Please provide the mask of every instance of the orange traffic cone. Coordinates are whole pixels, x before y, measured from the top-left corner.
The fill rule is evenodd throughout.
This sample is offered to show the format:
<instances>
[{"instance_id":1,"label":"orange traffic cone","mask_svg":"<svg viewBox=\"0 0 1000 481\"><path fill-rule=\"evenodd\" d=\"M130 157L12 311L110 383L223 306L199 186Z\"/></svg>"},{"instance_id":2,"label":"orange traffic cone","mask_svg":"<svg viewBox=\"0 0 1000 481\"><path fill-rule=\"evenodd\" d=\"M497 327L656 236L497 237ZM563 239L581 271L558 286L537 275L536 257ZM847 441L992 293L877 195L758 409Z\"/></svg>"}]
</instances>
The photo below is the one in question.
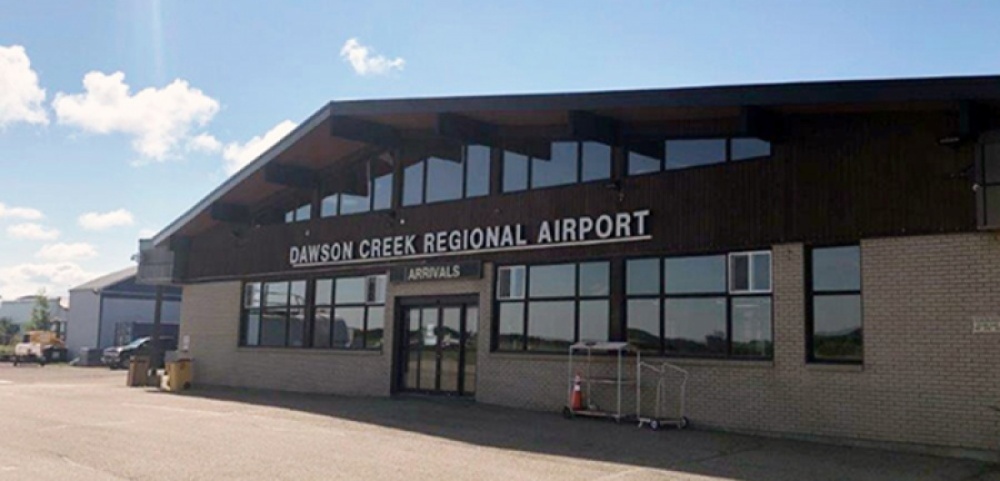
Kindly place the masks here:
<instances>
[{"instance_id":1,"label":"orange traffic cone","mask_svg":"<svg viewBox=\"0 0 1000 481\"><path fill-rule=\"evenodd\" d=\"M570 404L570 408L575 411L582 410L583 408L583 399L581 385L581 379L578 373L574 378L574 383L571 395Z\"/></svg>"}]
</instances>

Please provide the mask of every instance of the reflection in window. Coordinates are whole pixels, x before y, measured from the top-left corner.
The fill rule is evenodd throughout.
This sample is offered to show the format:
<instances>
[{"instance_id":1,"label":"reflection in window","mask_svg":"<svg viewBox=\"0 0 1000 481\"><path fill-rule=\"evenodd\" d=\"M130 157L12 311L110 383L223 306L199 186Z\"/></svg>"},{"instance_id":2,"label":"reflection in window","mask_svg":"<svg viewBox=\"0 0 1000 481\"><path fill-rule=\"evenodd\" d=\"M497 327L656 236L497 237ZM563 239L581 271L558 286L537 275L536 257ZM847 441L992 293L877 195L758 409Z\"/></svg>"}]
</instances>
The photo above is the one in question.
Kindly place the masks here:
<instances>
[{"instance_id":1,"label":"reflection in window","mask_svg":"<svg viewBox=\"0 0 1000 481\"><path fill-rule=\"evenodd\" d=\"M310 220L311 216L311 203L305 203L296 208L286 212L284 218L285 223L301 222Z\"/></svg>"},{"instance_id":2,"label":"reflection in window","mask_svg":"<svg viewBox=\"0 0 1000 481\"><path fill-rule=\"evenodd\" d=\"M667 353L701 355L708 354L725 356L727 347L726 322L727 324L726 297L710 297L708 298L666 298L664 306L664 336Z\"/></svg>"},{"instance_id":3,"label":"reflection in window","mask_svg":"<svg viewBox=\"0 0 1000 481\"><path fill-rule=\"evenodd\" d=\"M577 182L578 178L578 158L579 154L577 142L552 142L551 147L551 159L532 158L531 167L531 188L537 188L570 184Z\"/></svg>"},{"instance_id":4,"label":"reflection in window","mask_svg":"<svg viewBox=\"0 0 1000 481\"><path fill-rule=\"evenodd\" d=\"M743 160L766 157L770 157L771 153L771 146L770 142L755 138L733 138L730 145L731 151L730 160L735 161Z\"/></svg>"},{"instance_id":5,"label":"reflection in window","mask_svg":"<svg viewBox=\"0 0 1000 481\"><path fill-rule=\"evenodd\" d=\"M724 293L726 289L726 257L723 255L711 256L668 258L664 260L664 289L667 294L702 293Z\"/></svg>"},{"instance_id":6,"label":"reflection in window","mask_svg":"<svg viewBox=\"0 0 1000 481\"><path fill-rule=\"evenodd\" d=\"M341 349L381 349L384 336L385 322L384 313L386 275L374 275L372 276L344 277L329 279L318 279L315 284L313 347Z\"/></svg>"},{"instance_id":7,"label":"reflection in window","mask_svg":"<svg viewBox=\"0 0 1000 481\"><path fill-rule=\"evenodd\" d=\"M632 259L626 261L626 326L629 340L647 353L681 356L696 356L769 358L773 356L773 339L771 331L770 252L758 252L657 259ZM741 279L729 279L730 287L727 291L727 272ZM760 289L751 290L754 285Z\"/></svg>"},{"instance_id":8,"label":"reflection in window","mask_svg":"<svg viewBox=\"0 0 1000 481\"><path fill-rule=\"evenodd\" d=\"M376 169L380 169L384 172L387 167L381 158L373 158L360 165L361 173L368 178L367 185L361 185L365 193L347 192L337 189L330 188L325 190L320 206L320 217L326 218L341 215L357 214L380 210L390 209L392 205L393 185L393 173L389 172L376 176Z\"/></svg>"},{"instance_id":9,"label":"reflection in window","mask_svg":"<svg viewBox=\"0 0 1000 481\"><path fill-rule=\"evenodd\" d=\"M425 203L431 203L458 199L462 197L463 167L461 162L431 157L426 160L426 186Z\"/></svg>"},{"instance_id":10,"label":"reflection in window","mask_svg":"<svg viewBox=\"0 0 1000 481\"><path fill-rule=\"evenodd\" d=\"M506 150L503 155L503 192L514 192L529 189L529 185L533 189L606 179L610 178L612 150L610 146L595 142L557 141L550 144L550 158L531 158Z\"/></svg>"},{"instance_id":11,"label":"reflection in window","mask_svg":"<svg viewBox=\"0 0 1000 481\"><path fill-rule=\"evenodd\" d=\"M809 357L811 361L830 362L861 362L863 358L861 270L860 246L847 246L811 249L811 333Z\"/></svg>"},{"instance_id":12,"label":"reflection in window","mask_svg":"<svg viewBox=\"0 0 1000 481\"><path fill-rule=\"evenodd\" d=\"M461 199L465 197L475 197L489 194L490 161L490 147L478 145L470 145L462 148L462 158L457 160L434 157L429 157L405 168L404 173L403 205L408 206Z\"/></svg>"},{"instance_id":13,"label":"reflection in window","mask_svg":"<svg viewBox=\"0 0 1000 481\"><path fill-rule=\"evenodd\" d=\"M693 140L670 140L666 142L666 170L679 169L726 162L726 139L695 139Z\"/></svg>"},{"instance_id":14,"label":"reflection in window","mask_svg":"<svg viewBox=\"0 0 1000 481\"><path fill-rule=\"evenodd\" d=\"M628 175L638 175L669 170L675 170L722 163L729 161L737 161L770 157L772 153L771 143L765 140L746 137L748 138L673 139L664 141L665 158L653 157L629 150L627 154Z\"/></svg>"},{"instance_id":15,"label":"reflection in window","mask_svg":"<svg viewBox=\"0 0 1000 481\"><path fill-rule=\"evenodd\" d=\"M601 143L588 141L581 143L581 165L582 169L581 176L581 182L588 182L594 180L610 179L611 175L611 160L612 152L610 146Z\"/></svg>"},{"instance_id":16,"label":"reflection in window","mask_svg":"<svg viewBox=\"0 0 1000 481\"><path fill-rule=\"evenodd\" d=\"M466 190L464 195L468 198L489 195L490 179L490 147L479 145L471 145L466 147L465 168Z\"/></svg>"},{"instance_id":17,"label":"reflection in window","mask_svg":"<svg viewBox=\"0 0 1000 481\"><path fill-rule=\"evenodd\" d=\"M259 283L248 283L244 285L243 308L241 317L240 346L298 347L303 345L304 339L305 312L301 307L305 302L306 280Z\"/></svg>"},{"instance_id":18,"label":"reflection in window","mask_svg":"<svg viewBox=\"0 0 1000 481\"><path fill-rule=\"evenodd\" d=\"M423 201L424 170L425 162L420 162L409 166L404 169L403 204L405 206L420 205Z\"/></svg>"},{"instance_id":19,"label":"reflection in window","mask_svg":"<svg viewBox=\"0 0 1000 481\"><path fill-rule=\"evenodd\" d=\"M505 151L503 155L503 192L513 192L526 190L528 185L528 157L513 152Z\"/></svg>"},{"instance_id":20,"label":"reflection in window","mask_svg":"<svg viewBox=\"0 0 1000 481\"><path fill-rule=\"evenodd\" d=\"M603 342L609 340L610 332L609 315L610 270L608 262L577 263L525 266L503 266L498 269L496 300L499 314L494 349L504 351L565 352L572 343L583 340ZM525 296L523 286L528 288Z\"/></svg>"}]
</instances>

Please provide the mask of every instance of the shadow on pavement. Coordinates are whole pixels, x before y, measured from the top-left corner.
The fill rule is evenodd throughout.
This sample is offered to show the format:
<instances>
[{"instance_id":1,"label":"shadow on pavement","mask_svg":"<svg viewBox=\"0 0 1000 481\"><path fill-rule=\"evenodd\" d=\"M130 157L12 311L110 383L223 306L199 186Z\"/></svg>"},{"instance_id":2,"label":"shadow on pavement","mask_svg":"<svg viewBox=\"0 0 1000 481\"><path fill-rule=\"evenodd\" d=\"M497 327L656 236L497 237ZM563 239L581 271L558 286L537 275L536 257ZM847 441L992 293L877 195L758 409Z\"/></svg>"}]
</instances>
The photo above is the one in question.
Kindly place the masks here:
<instances>
[{"instance_id":1,"label":"shadow on pavement","mask_svg":"<svg viewBox=\"0 0 1000 481\"><path fill-rule=\"evenodd\" d=\"M465 400L411 396L388 398L369 398L204 387L187 392L184 396L280 408L403 430L479 446L610 463L744 481L801 480L973 480L996 474L992 465L971 461L875 450L693 430L663 430L655 432L647 428L639 429L632 423L618 425L611 421L592 419L565 420L559 413L536 412L478 404Z\"/></svg>"}]
</instances>

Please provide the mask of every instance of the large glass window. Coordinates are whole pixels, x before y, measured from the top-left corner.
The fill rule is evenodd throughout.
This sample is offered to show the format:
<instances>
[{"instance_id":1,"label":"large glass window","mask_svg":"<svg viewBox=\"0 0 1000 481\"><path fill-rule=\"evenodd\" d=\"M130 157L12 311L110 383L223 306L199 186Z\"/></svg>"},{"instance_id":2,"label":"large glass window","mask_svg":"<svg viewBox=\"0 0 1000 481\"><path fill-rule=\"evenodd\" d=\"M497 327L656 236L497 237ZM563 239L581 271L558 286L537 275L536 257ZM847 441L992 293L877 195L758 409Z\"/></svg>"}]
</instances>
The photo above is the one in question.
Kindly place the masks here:
<instances>
[{"instance_id":1,"label":"large glass window","mask_svg":"<svg viewBox=\"0 0 1000 481\"><path fill-rule=\"evenodd\" d=\"M490 161L490 147L478 145L472 145L462 148L462 158L457 160L429 157L404 169L403 205L408 206L489 195Z\"/></svg>"},{"instance_id":2,"label":"large glass window","mask_svg":"<svg viewBox=\"0 0 1000 481\"><path fill-rule=\"evenodd\" d=\"M686 257L631 259L626 262L626 331L628 340L645 352L678 356L700 356L768 358L772 356L770 277L770 252L758 252ZM742 290L732 288L727 276L747 277L748 287ZM752 292L748 286L761 288Z\"/></svg>"},{"instance_id":3,"label":"large glass window","mask_svg":"<svg viewBox=\"0 0 1000 481\"><path fill-rule=\"evenodd\" d=\"M313 347L341 349L380 349L384 338L385 320L385 295L386 275L381 275L358 277L344 277L317 280L314 307Z\"/></svg>"},{"instance_id":4,"label":"large glass window","mask_svg":"<svg viewBox=\"0 0 1000 481\"><path fill-rule=\"evenodd\" d=\"M811 249L809 270L810 292L810 315L809 360L819 362L861 362L863 358L861 268L860 246L855 245Z\"/></svg>"},{"instance_id":5,"label":"large glass window","mask_svg":"<svg viewBox=\"0 0 1000 481\"><path fill-rule=\"evenodd\" d=\"M350 349L381 349L385 325L384 314L386 275L319 279L315 281L312 300L307 299L307 281L303 280L246 283L244 287L240 337L240 346L307 347Z\"/></svg>"},{"instance_id":6,"label":"large glass window","mask_svg":"<svg viewBox=\"0 0 1000 481\"><path fill-rule=\"evenodd\" d=\"M248 283L244 285L243 302L243 312L241 320L240 344L246 346L301 347L304 343L306 288L305 280L258 283Z\"/></svg>"},{"instance_id":7,"label":"large glass window","mask_svg":"<svg viewBox=\"0 0 1000 481\"><path fill-rule=\"evenodd\" d=\"M610 281L609 262L596 262L502 267L498 270L496 294L498 318L494 347L498 351L566 352L570 344L579 341L608 341L610 333L610 305L609 301Z\"/></svg>"},{"instance_id":8,"label":"large glass window","mask_svg":"<svg viewBox=\"0 0 1000 481\"><path fill-rule=\"evenodd\" d=\"M653 157L632 151L628 151L628 175L638 175L669 170L675 170L721 163L770 157L772 153L770 142L756 138L705 138L703 139L673 139L664 141L664 158Z\"/></svg>"},{"instance_id":9,"label":"large glass window","mask_svg":"<svg viewBox=\"0 0 1000 481\"><path fill-rule=\"evenodd\" d=\"M377 176L377 168L384 172L387 168L387 164L379 163L384 161L380 157L371 159L358 166L363 178L369 178L365 194L344 192L339 189L328 189L323 195L320 206L320 217L326 218L341 215L356 214L388 209L392 208L393 184L393 172L386 172Z\"/></svg>"},{"instance_id":10,"label":"large glass window","mask_svg":"<svg viewBox=\"0 0 1000 481\"><path fill-rule=\"evenodd\" d=\"M291 223L311 220L311 203L305 203L294 209L285 212L285 216L284 217L285 223Z\"/></svg>"},{"instance_id":11,"label":"large glass window","mask_svg":"<svg viewBox=\"0 0 1000 481\"><path fill-rule=\"evenodd\" d=\"M505 150L503 158L503 192L512 192L540 188L606 179L610 178L612 152L610 146L595 142L557 141L550 144L550 159L532 158Z\"/></svg>"}]
</instances>

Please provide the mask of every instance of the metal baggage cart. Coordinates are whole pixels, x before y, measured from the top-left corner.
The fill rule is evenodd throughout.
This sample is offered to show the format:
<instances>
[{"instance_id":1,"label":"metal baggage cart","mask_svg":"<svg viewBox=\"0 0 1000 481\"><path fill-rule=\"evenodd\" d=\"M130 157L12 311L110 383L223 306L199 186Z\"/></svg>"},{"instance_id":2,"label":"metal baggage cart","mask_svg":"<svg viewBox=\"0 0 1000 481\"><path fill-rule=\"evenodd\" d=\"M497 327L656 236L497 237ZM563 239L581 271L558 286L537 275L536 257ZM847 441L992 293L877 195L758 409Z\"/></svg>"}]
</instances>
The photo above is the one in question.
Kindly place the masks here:
<instances>
[{"instance_id":1,"label":"metal baggage cart","mask_svg":"<svg viewBox=\"0 0 1000 481\"><path fill-rule=\"evenodd\" d=\"M623 413L622 399L626 385L635 383L635 379L629 376L630 366L626 367L627 357L634 353L636 363L640 363L640 353L627 342L578 342L569 347L568 385L570 396L573 394L575 377L580 375L580 382L585 392L584 397L585 403L582 409L573 409L572 402L568 402L563 411L563 415L570 419L576 416L606 418L619 422L630 416ZM612 353L615 357L614 374L609 377L598 377L594 373L595 354ZM608 388L613 389L616 404L613 408L603 409L592 402L595 389ZM578 359L582 354L583 360ZM578 371L582 366L582 372Z\"/></svg>"},{"instance_id":2,"label":"metal baggage cart","mask_svg":"<svg viewBox=\"0 0 1000 481\"><path fill-rule=\"evenodd\" d=\"M672 425L680 429L685 428L688 424L685 411L686 395L686 384L689 376L688 371L668 362L657 365L639 361L636 368L636 417L638 421L638 428L647 425L653 430L657 430L666 425ZM663 412L667 375L671 372L676 372L682 375L679 391L679 411L675 417L664 417ZM646 382L651 384L650 377L655 381L655 401L654 412L652 416L644 416L642 410L642 389L644 380L643 369L650 371L650 375L645 376Z\"/></svg>"}]
</instances>

